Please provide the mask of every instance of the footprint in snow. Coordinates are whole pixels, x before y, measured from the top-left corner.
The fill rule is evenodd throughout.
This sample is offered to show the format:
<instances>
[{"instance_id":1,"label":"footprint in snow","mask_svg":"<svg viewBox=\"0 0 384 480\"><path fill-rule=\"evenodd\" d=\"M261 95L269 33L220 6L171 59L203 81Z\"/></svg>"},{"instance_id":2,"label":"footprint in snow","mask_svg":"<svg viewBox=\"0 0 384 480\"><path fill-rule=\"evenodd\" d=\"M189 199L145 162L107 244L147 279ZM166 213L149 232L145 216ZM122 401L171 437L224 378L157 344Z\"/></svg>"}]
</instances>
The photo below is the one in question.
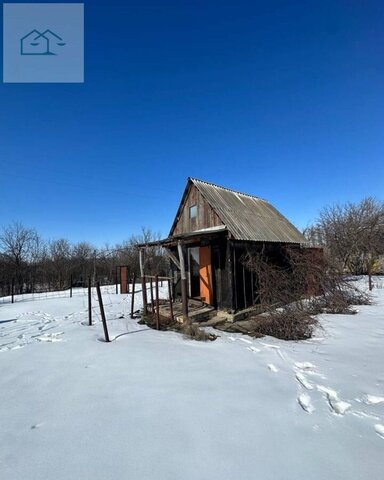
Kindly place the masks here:
<instances>
[{"instance_id":1,"label":"footprint in snow","mask_svg":"<svg viewBox=\"0 0 384 480\"><path fill-rule=\"evenodd\" d=\"M248 350L254 353L259 353L261 350L253 346L249 346L251 347L247 347Z\"/></svg>"},{"instance_id":2,"label":"footprint in snow","mask_svg":"<svg viewBox=\"0 0 384 480\"><path fill-rule=\"evenodd\" d=\"M299 404L303 409L305 412L312 414L315 409L312 404L310 396L306 393L302 393L298 398L298 402Z\"/></svg>"},{"instance_id":3,"label":"footprint in snow","mask_svg":"<svg viewBox=\"0 0 384 480\"><path fill-rule=\"evenodd\" d=\"M306 370L315 369L316 367L315 365L309 362L299 362L295 363L295 365L296 367L302 370Z\"/></svg>"},{"instance_id":4,"label":"footprint in snow","mask_svg":"<svg viewBox=\"0 0 384 480\"><path fill-rule=\"evenodd\" d=\"M57 342L61 342L62 340L61 338L57 338L58 336L63 335L64 332L58 332L56 333L48 333L41 335L43 336L36 337L36 340L40 342L50 342L52 343Z\"/></svg>"},{"instance_id":5,"label":"footprint in snow","mask_svg":"<svg viewBox=\"0 0 384 480\"><path fill-rule=\"evenodd\" d=\"M265 344L267 343L259 342L263 345L268 348L276 349L276 350L280 349L280 346L269 344Z\"/></svg>"},{"instance_id":6,"label":"footprint in snow","mask_svg":"<svg viewBox=\"0 0 384 480\"><path fill-rule=\"evenodd\" d=\"M380 424L376 424L374 427L376 432L378 435L379 436L383 439L384 439L384 425Z\"/></svg>"},{"instance_id":7,"label":"footprint in snow","mask_svg":"<svg viewBox=\"0 0 384 480\"><path fill-rule=\"evenodd\" d=\"M356 401L362 402L368 405L376 405L382 403L384 403L384 397L382 396L376 396L368 394L367 394L361 399L363 400L358 400Z\"/></svg>"},{"instance_id":8,"label":"footprint in snow","mask_svg":"<svg viewBox=\"0 0 384 480\"><path fill-rule=\"evenodd\" d=\"M306 378L302 373L298 372L297 374L296 372L296 378L301 385L308 390L313 390L313 386L312 385Z\"/></svg>"},{"instance_id":9,"label":"footprint in snow","mask_svg":"<svg viewBox=\"0 0 384 480\"><path fill-rule=\"evenodd\" d=\"M239 340L244 342L245 343L252 344L252 341L242 338L239 338Z\"/></svg>"},{"instance_id":10,"label":"footprint in snow","mask_svg":"<svg viewBox=\"0 0 384 480\"><path fill-rule=\"evenodd\" d=\"M317 386L318 391L324 393L327 399L331 409L333 413L337 414L338 415L344 415L347 410L351 407L351 404L347 402L343 401L338 398L338 394L333 390L329 388L322 386Z\"/></svg>"},{"instance_id":11,"label":"footprint in snow","mask_svg":"<svg viewBox=\"0 0 384 480\"><path fill-rule=\"evenodd\" d=\"M34 430L39 428L42 424L41 423L39 424L35 424L30 427L31 430Z\"/></svg>"}]
</instances>

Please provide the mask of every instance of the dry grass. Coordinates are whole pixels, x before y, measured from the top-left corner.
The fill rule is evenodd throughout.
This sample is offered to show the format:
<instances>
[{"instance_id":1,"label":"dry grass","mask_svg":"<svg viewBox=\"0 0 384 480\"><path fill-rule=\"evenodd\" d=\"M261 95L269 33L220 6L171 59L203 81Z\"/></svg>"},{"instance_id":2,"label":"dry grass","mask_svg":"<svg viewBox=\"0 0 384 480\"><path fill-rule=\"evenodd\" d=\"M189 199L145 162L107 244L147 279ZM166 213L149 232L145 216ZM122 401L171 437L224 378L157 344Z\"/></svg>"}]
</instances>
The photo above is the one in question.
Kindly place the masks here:
<instances>
[{"instance_id":1,"label":"dry grass","mask_svg":"<svg viewBox=\"0 0 384 480\"><path fill-rule=\"evenodd\" d=\"M208 333L204 330L194 323L180 323L176 321L173 321L168 317L161 316L160 321L160 330L165 331L175 331L181 333L185 338L189 338L198 341L212 341L217 338L215 335ZM151 328L156 329L156 322L155 317L150 314L146 315L142 315L141 319L138 323L146 325Z\"/></svg>"},{"instance_id":2,"label":"dry grass","mask_svg":"<svg viewBox=\"0 0 384 480\"><path fill-rule=\"evenodd\" d=\"M182 333L185 338L189 338L198 341L212 341L216 339L216 336L207 332L201 328L197 324L191 323L193 324L177 324L181 326L176 330Z\"/></svg>"}]
</instances>

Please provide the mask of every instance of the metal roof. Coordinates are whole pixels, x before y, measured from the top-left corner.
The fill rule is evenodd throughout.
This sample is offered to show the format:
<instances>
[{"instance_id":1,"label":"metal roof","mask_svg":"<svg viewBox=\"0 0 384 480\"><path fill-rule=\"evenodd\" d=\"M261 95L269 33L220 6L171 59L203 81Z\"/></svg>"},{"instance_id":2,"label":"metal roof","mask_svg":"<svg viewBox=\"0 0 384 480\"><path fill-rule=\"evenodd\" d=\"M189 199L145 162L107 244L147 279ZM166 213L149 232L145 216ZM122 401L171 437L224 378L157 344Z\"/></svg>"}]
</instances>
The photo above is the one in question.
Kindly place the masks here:
<instances>
[{"instance_id":1,"label":"metal roof","mask_svg":"<svg viewBox=\"0 0 384 480\"><path fill-rule=\"evenodd\" d=\"M217 214L234 238L238 240L290 243L306 243L306 240L296 227L289 222L282 214L267 201L257 197L232 190L190 177L188 181L193 183Z\"/></svg>"}]
</instances>

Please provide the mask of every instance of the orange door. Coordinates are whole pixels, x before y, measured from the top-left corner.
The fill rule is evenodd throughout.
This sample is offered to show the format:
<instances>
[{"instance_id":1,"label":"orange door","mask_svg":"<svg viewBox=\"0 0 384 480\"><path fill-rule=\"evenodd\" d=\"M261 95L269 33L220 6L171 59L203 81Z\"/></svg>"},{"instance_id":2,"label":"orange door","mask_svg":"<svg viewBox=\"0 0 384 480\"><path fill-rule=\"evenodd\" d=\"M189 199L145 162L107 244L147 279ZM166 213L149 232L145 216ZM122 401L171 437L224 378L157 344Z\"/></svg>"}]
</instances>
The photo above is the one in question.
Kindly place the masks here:
<instances>
[{"instance_id":1,"label":"orange door","mask_svg":"<svg viewBox=\"0 0 384 480\"><path fill-rule=\"evenodd\" d=\"M203 301L208 304L212 304L213 300L212 285L212 276L211 253L211 246L206 246L204 247L200 247L200 267L199 271L200 275L200 296Z\"/></svg>"}]
</instances>

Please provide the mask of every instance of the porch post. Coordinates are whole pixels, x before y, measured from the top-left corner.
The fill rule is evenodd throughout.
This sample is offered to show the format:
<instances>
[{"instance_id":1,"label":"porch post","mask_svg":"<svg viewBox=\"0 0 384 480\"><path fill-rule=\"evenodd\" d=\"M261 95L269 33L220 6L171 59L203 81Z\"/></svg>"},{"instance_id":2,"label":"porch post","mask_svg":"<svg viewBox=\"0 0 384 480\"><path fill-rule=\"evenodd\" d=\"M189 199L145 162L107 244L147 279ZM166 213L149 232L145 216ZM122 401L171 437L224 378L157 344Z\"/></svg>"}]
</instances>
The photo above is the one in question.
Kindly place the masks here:
<instances>
[{"instance_id":1,"label":"porch post","mask_svg":"<svg viewBox=\"0 0 384 480\"><path fill-rule=\"evenodd\" d=\"M183 318L184 322L189 320L188 315L188 306L187 285L187 281L185 267L185 263L183 249L181 241L178 241L178 252L180 265L181 279L182 306Z\"/></svg>"}]
</instances>

